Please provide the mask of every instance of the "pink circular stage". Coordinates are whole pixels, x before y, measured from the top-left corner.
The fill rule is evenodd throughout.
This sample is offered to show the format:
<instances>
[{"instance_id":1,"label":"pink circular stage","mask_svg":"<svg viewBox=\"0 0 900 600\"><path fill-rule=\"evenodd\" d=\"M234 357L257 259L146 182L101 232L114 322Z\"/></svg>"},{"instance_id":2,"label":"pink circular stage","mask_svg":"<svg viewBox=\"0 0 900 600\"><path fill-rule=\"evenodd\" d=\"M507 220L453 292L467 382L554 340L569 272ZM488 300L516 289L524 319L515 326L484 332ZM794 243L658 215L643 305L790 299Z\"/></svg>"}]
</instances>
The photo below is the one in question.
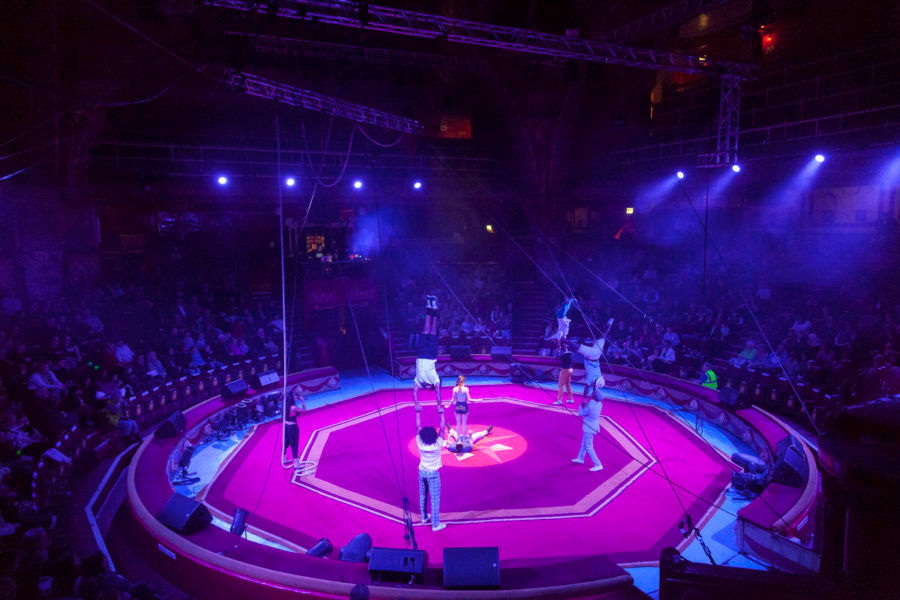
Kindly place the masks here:
<instances>
[{"instance_id":1,"label":"pink circular stage","mask_svg":"<svg viewBox=\"0 0 900 600\"><path fill-rule=\"evenodd\" d=\"M445 453L442 467L441 520L450 526L437 533L419 524L415 414L411 390L381 391L310 411L301 417L301 458L315 464L315 472L301 477L280 465L280 420L259 425L245 438L198 497L216 514L229 521L236 508L250 510L248 525L254 533L302 551L324 536L340 547L361 531L370 533L376 546L404 547L403 497L409 498L419 547L427 551L430 565L440 566L443 547L498 546L504 566L530 566L605 555L615 563L633 565L656 563L662 548L684 544L679 528L686 509L700 525L712 515L731 479L732 463L687 426L657 407L616 400L604 400L601 430L594 443L604 468L600 472L589 471L590 464L572 463L581 439L581 426L574 405L553 406L554 394L542 389L508 384L473 386L470 433L494 424L491 434L477 442L471 454ZM427 394L422 413L424 424L439 424L432 394ZM448 426L454 427L453 413L447 409Z\"/></svg>"}]
</instances>

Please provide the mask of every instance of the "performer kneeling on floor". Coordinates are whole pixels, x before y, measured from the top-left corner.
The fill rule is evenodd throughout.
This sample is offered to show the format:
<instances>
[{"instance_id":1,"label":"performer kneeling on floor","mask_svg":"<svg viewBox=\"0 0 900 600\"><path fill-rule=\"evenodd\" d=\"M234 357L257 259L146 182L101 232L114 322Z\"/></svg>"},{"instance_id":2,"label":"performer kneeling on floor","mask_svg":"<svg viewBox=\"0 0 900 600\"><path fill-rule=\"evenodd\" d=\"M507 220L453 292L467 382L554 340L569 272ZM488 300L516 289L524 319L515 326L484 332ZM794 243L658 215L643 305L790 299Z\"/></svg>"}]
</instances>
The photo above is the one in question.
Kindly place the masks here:
<instances>
[{"instance_id":1,"label":"performer kneeling on floor","mask_svg":"<svg viewBox=\"0 0 900 600\"><path fill-rule=\"evenodd\" d=\"M582 439L580 448L577 457L571 460L575 463L583 464L585 455L588 454L595 465L589 470L594 471L602 470L602 464L597 455L594 449L594 437L600 430L599 419L601 414L602 404L602 397L601 388L597 386L591 400L585 399L583 400L579 409L579 415L582 421Z\"/></svg>"},{"instance_id":2,"label":"performer kneeling on floor","mask_svg":"<svg viewBox=\"0 0 900 600\"><path fill-rule=\"evenodd\" d=\"M428 426L418 430L416 441L420 456L419 471L419 501L423 524L431 522L433 531L438 531L445 528L446 524L440 523L439 517L441 484L439 471L442 465L442 450L447 444L434 427ZM427 508L430 495L431 513L430 517Z\"/></svg>"},{"instance_id":3,"label":"performer kneeling on floor","mask_svg":"<svg viewBox=\"0 0 900 600\"><path fill-rule=\"evenodd\" d=\"M421 407L418 397L419 389L435 389L437 410L440 417L440 428L444 429L445 423L443 405L441 395L441 381L436 371L436 362L438 354L438 347L437 324L438 319L437 300L434 296L427 296L425 321L416 363L416 370L413 388L413 396L415 405L417 429L421 429Z\"/></svg>"}]
</instances>

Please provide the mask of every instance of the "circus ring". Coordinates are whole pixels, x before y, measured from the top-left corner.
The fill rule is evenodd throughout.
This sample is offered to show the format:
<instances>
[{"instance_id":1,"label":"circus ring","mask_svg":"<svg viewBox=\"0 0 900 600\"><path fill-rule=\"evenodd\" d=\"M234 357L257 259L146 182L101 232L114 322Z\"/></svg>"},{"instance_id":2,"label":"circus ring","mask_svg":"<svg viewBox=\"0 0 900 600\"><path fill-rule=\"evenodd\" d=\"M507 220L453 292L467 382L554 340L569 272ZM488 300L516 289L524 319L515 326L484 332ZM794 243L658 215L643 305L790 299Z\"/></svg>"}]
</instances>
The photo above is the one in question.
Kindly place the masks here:
<instances>
[{"instance_id":1,"label":"circus ring","mask_svg":"<svg viewBox=\"0 0 900 600\"><path fill-rule=\"evenodd\" d=\"M606 400L596 447L605 468L598 473L570 462L580 439L580 426L568 407L554 407L546 390L507 383L473 386L472 429L494 423L495 429L469 456L445 455L442 476L441 519L450 526L439 533L418 524L414 411L409 389L385 390L350 398L309 411L302 417L301 446L305 458L316 463L315 473L299 479L278 463L278 421L253 426L196 495L216 517L228 523L236 507L249 510L248 530L269 544L239 538L216 526L185 536L164 527L156 518L173 490L167 470L183 439L146 440L135 456L127 479L130 538L154 568L189 594L227 598L258 594L277 598L303 592L309 597L346 597L354 583L371 584L365 564L305 556L304 550L325 535L339 548L359 532L371 533L375 546L404 548L401 499L405 494L413 505L416 540L429 557L424 586L370 585L372 597L392 598L555 597L593 597L631 585L631 578L622 566L655 564L663 547L683 548L692 540L681 535L682 503L700 527L717 511L735 467L692 429L660 407L619 400ZM442 548L495 545L500 549L502 587L497 590L445 590L440 585ZM229 405L217 396L187 411L188 431L202 431L205 422ZM748 427L742 437L768 447L766 426L731 414L729 418ZM428 422L438 420L431 401L422 416ZM616 386L638 385L623 379ZM672 381L673 389L687 382Z\"/></svg>"}]
</instances>

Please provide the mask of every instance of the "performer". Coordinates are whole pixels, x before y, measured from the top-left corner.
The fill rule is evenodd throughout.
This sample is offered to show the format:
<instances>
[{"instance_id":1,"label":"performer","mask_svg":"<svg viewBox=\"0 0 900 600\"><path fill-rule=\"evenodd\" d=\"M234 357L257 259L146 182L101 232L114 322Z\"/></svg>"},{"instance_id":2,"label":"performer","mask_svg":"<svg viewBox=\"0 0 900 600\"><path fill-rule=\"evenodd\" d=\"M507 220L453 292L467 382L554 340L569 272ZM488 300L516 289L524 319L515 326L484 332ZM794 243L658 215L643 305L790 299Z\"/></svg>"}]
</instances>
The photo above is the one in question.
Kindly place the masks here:
<instances>
[{"instance_id":1,"label":"performer","mask_svg":"<svg viewBox=\"0 0 900 600\"><path fill-rule=\"evenodd\" d=\"M431 522L433 531L439 531L445 528L446 524L440 522L439 515L441 484L439 471L442 465L442 451L446 444L445 440L439 436L437 431L434 427L429 426L419 429L416 440L420 456L419 471L419 500L423 524ZM427 511L429 496L430 494L431 515L429 516Z\"/></svg>"},{"instance_id":2,"label":"performer","mask_svg":"<svg viewBox=\"0 0 900 600\"><path fill-rule=\"evenodd\" d=\"M596 340L586 339L584 343L577 346L573 344L574 349L584 357L585 377L585 385L583 394L585 399L590 399L598 387L605 387L605 382L600 367L600 359L602 356L608 334L614 322L613 318L608 320L605 334Z\"/></svg>"},{"instance_id":3,"label":"performer","mask_svg":"<svg viewBox=\"0 0 900 600\"><path fill-rule=\"evenodd\" d=\"M282 465L286 466L287 460L286 452L289 446L293 456L293 461L292 465L295 469L300 467L299 445L299 418L300 414L305 408L305 400L298 390L299 386L296 386L291 393L284 396L283 417L284 438L282 460ZM296 398L299 398L303 408L296 405Z\"/></svg>"},{"instance_id":4,"label":"performer","mask_svg":"<svg viewBox=\"0 0 900 600\"><path fill-rule=\"evenodd\" d=\"M492 424L485 429L463 438L451 431L448 435L447 440L447 450L454 453L469 453L473 451L473 448L476 443L491 433L493 426ZM450 438L455 438L455 443L450 442Z\"/></svg>"},{"instance_id":5,"label":"performer","mask_svg":"<svg viewBox=\"0 0 900 600\"><path fill-rule=\"evenodd\" d=\"M469 389L465 384L465 375L459 375L451 396L452 400L455 404L454 413L458 435L464 440L467 436L467 419L469 411L468 404L471 400Z\"/></svg>"},{"instance_id":6,"label":"performer","mask_svg":"<svg viewBox=\"0 0 900 600\"><path fill-rule=\"evenodd\" d=\"M573 372L573 353L567 348L563 348L560 355L560 368L558 382L558 398L554 405L563 405L564 389L568 396L568 403L573 403L573 393L571 385L571 380Z\"/></svg>"},{"instance_id":7,"label":"performer","mask_svg":"<svg viewBox=\"0 0 900 600\"><path fill-rule=\"evenodd\" d=\"M556 333L550 338L557 340L558 346L561 346L561 341L567 337L569 332L569 326L571 322L567 315L572 306L576 301L574 297L570 297L563 300L557 308L556 311L556 315L558 323L558 327Z\"/></svg>"},{"instance_id":8,"label":"performer","mask_svg":"<svg viewBox=\"0 0 900 600\"><path fill-rule=\"evenodd\" d=\"M437 326L438 316L437 301L434 296L426 296L426 312L416 365L416 370L413 388L413 396L415 405L417 429L421 429L421 406L418 399L418 393L420 389L434 389L436 394L437 411L440 416L440 429L445 428L445 422L441 391L441 381L436 371L436 362L438 354L438 345Z\"/></svg>"},{"instance_id":9,"label":"performer","mask_svg":"<svg viewBox=\"0 0 900 600\"><path fill-rule=\"evenodd\" d=\"M594 437L599 431L599 419L602 407L602 394L597 386L591 400L583 399L578 413L582 420L582 442L577 457L572 459L573 463L583 464L585 454L589 455L594 464L590 471L600 471L603 467L594 449Z\"/></svg>"}]
</instances>

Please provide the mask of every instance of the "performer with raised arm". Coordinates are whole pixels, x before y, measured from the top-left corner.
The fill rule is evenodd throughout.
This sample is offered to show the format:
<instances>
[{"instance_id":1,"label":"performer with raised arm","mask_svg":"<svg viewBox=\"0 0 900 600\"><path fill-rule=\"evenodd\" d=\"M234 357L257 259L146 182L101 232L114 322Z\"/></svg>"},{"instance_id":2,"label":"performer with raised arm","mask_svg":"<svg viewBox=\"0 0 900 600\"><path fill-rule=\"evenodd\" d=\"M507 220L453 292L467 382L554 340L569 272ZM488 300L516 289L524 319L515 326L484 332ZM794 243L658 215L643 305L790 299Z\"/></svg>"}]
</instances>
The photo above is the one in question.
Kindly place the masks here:
<instances>
[{"instance_id":1,"label":"performer with raised arm","mask_svg":"<svg viewBox=\"0 0 900 600\"><path fill-rule=\"evenodd\" d=\"M447 524L441 524L439 519L441 484L439 471L442 465L442 450L447 444L434 427L427 426L419 429L416 439L417 447L420 455L419 472L419 502L423 524L431 523L433 531L439 531L445 528ZM428 514L429 498L431 507L431 515Z\"/></svg>"},{"instance_id":2,"label":"performer with raised arm","mask_svg":"<svg viewBox=\"0 0 900 600\"><path fill-rule=\"evenodd\" d=\"M413 387L413 396L415 405L417 430L421 428L421 406L419 402L418 395L420 389L434 389L436 394L437 411L440 417L440 428L444 429L445 423L443 404L441 394L441 381L436 369L436 362L438 354L438 338L437 334L438 312L437 299L433 296L426 296L426 311L423 330L420 340L418 356L416 362L416 369Z\"/></svg>"},{"instance_id":3,"label":"performer with raised arm","mask_svg":"<svg viewBox=\"0 0 900 600\"><path fill-rule=\"evenodd\" d=\"M607 337L615 320L612 318L607 321L606 332L597 339L593 339L587 338L583 344L571 344L570 347L584 357L585 378L584 399L591 399L597 389L605 386L605 380L602 374L600 366L600 358L602 357Z\"/></svg>"},{"instance_id":4,"label":"performer with raised arm","mask_svg":"<svg viewBox=\"0 0 900 600\"><path fill-rule=\"evenodd\" d=\"M567 315L572 306L576 301L574 297L570 297L564 299L556 309L556 315L558 326L556 333L550 338L557 340L558 347L562 347L562 340L568 336L569 332L569 328L571 321Z\"/></svg>"},{"instance_id":5,"label":"performer with raised arm","mask_svg":"<svg viewBox=\"0 0 900 600\"><path fill-rule=\"evenodd\" d=\"M469 403L471 400L469 389L465 384L465 375L459 375L455 386L452 391L451 398L454 405L454 413L458 435L462 439L467 438L467 419L469 412Z\"/></svg>"}]
</instances>

